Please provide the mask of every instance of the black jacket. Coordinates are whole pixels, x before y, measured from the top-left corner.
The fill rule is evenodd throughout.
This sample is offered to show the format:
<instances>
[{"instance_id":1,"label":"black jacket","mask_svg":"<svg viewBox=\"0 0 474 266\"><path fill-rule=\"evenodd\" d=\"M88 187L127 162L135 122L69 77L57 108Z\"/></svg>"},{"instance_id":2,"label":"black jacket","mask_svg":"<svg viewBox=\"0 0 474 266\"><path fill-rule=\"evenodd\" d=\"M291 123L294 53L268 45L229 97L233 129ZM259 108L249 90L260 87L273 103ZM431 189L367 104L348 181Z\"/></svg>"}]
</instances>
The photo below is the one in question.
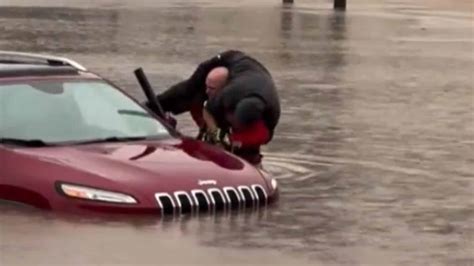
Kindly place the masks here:
<instances>
[{"instance_id":1,"label":"black jacket","mask_svg":"<svg viewBox=\"0 0 474 266\"><path fill-rule=\"evenodd\" d=\"M213 98L208 101L207 108L214 117L219 127L226 128L230 126L225 117L226 112L232 112L241 123L245 125L262 118L272 135L275 128L278 123L280 115L280 103L273 79L268 71L261 63L242 52L230 50L222 53L208 60L201 63L190 78L174 85L168 90L156 96L165 111L169 111L176 115L190 110L195 105L202 105L207 98L205 91L205 81L208 73L214 68L219 66L223 66L229 68L229 79L227 85Z\"/></svg>"}]
</instances>

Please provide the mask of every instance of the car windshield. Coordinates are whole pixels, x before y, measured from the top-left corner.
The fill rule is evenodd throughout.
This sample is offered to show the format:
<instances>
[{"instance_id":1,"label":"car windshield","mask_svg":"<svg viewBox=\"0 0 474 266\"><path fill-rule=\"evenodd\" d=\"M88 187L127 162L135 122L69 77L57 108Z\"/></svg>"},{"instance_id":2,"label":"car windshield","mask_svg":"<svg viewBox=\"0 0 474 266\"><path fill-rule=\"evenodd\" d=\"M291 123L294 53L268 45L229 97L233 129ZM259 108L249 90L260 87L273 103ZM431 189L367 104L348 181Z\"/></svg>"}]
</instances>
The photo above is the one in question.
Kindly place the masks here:
<instances>
[{"instance_id":1,"label":"car windshield","mask_svg":"<svg viewBox=\"0 0 474 266\"><path fill-rule=\"evenodd\" d=\"M169 132L159 121L154 118L144 109L121 91L102 81L73 80L69 81L42 81L26 82L11 84L0 84L0 139L38 140L48 143L77 142L111 138L115 139L147 137L164 137L169 136Z\"/></svg>"}]
</instances>

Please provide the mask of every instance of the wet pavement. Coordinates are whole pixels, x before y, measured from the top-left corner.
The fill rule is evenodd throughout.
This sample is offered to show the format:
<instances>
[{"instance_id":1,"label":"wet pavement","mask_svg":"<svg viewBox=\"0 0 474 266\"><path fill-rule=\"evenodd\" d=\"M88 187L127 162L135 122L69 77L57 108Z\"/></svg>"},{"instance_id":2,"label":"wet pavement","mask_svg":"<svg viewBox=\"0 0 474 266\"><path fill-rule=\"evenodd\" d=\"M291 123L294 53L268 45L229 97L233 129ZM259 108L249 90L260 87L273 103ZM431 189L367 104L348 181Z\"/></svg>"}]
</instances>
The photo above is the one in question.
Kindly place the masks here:
<instances>
[{"instance_id":1,"label":"wet pavement","mask_svg":"<svg viewBox=\"0 0 474 266\"><path fill-rule=\"evenodd\" d=\"M137 98L144 99L132 73L135 68L142 66L158 91L189 75L197 63L224 49L237 48L246 51L266 64L276 80L282 101L282 118L274 140L265 150L264 166L280 180L281 199L278 205L258 212L161 220L157 217L82 217L51 213L4 203L0 204L0 265L155 265L159 262L168 265L474 265L474 31L473 4L470 0L376 1L348 1L347 13L333 12L330 1L297 1L294 6L284 6L277 0L241 1L114 1L22 1L0 0L0 50L18 50L60 54L74 59L124 87ZM182 131L191 134L195 132L190 119L183 115L178 124Z\"/></svg>"}]
</instances>

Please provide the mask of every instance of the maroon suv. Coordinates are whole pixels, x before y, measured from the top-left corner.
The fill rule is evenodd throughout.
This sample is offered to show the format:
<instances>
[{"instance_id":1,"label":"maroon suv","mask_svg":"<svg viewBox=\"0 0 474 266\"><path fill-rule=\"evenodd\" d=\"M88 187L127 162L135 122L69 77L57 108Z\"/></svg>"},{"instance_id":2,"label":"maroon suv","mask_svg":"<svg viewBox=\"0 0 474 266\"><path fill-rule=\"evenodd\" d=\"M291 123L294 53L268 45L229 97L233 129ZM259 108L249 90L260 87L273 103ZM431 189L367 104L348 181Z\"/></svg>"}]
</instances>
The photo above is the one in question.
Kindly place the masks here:
<instances>
[{"instance_id":1,"label":"maroon suv","mask_svg":"<svg viewBox=\"0 0 474 266\"><path fill-rule=\"evenodd\" d=\"M273 202L278 198L277 182L265 173L239 158L219 148L182 135L164 121L119 88L75 62L65 58L33 54L0 51L0 200L14 201L46 209L75 212L90 211L129 213L163 213L208 212L244 208L253 208Z\"/></svg>"}]
</instances>

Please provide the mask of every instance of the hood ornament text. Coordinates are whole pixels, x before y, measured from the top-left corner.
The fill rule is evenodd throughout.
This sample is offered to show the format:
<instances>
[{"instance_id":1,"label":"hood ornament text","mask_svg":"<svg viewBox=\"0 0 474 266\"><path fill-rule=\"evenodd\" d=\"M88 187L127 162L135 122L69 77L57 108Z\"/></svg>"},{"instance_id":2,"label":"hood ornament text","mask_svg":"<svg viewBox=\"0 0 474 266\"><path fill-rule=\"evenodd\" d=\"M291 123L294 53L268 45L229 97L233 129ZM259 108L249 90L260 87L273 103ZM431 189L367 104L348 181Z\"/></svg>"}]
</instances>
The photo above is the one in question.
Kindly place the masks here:
<instances>
[{"instance_id":1,"label":"hood ornament text","mask_svg":"<svg viewBox=\"0 0 474 266\"><path fill-rule=\"evenodd\" d=\"M217 181L215 180L207 179L209 180L198 180L198 185L202 186L209 185L217 185Z\"/></svg>"}]
</instances>

